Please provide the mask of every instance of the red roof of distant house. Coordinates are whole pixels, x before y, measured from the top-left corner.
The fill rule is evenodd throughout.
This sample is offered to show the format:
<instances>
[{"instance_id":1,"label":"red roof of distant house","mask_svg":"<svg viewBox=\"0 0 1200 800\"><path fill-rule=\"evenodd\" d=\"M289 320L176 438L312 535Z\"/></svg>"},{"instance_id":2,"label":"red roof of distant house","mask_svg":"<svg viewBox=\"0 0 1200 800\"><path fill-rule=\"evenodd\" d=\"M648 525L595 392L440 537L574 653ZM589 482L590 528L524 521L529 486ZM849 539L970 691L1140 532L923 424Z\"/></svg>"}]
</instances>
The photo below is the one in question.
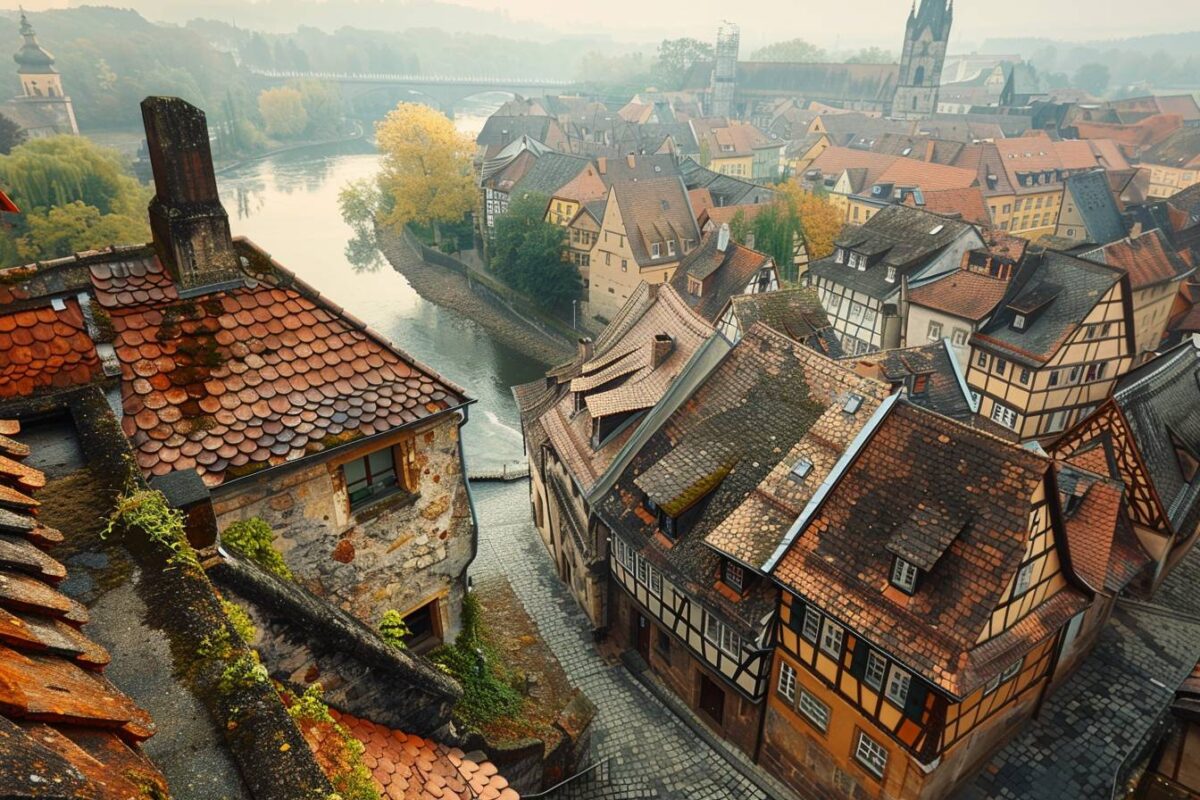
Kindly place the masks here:
<instances>
[{"instance_id":1,"label":"red roof of distant house","mask_svg":"<svg viewBox=\"0 0 1200 800\"><path fill-rule=\"evenodd\" d=\"M981 191L978 187L922 191L923 204L917 204L915 194L910 194L906 197L905 205L921 208L926 211L946 216L957 216L966 221L982 225L990 225L990 217Z\"/></svg>"},{"instance_id":2,"label":"red roof of distant house","mask_svg":"<svg viewBox=\"0 0 1200 800\"><path fill-rule=\"evenodd\" d=\"M16 214L20 214L20 210L4 192L3 190L0 190L0 212Z\"/></svg>"},{"instance_id":3,"label":"red roof of distant house","mask_svg":"<svg viewBox=\"0 0 1200 800\"><path fill-rule=\"evenodd\" d=\"M939 311L967 320L979 321L991 313L1004 297L1009 282L984 274L962 269L936 281L915 288L910 291L910 300L912 304Z\"/></svg>"},{"instance_id":4,"label":"red roof of distant house","mask_svg":"<svg viewBox=\"0 0 1200 800\"><path fill-rule=\"evenodd\" d=\"M1177 256L1158 229L1154 229L1137 236L1111 243L1100 249L1101 256L1098 260L1111 266L1120 267L1128 272L1132 288L1136 290L1179 279L1191 272L1193 268Z\"/></svg>"}]
</instances>

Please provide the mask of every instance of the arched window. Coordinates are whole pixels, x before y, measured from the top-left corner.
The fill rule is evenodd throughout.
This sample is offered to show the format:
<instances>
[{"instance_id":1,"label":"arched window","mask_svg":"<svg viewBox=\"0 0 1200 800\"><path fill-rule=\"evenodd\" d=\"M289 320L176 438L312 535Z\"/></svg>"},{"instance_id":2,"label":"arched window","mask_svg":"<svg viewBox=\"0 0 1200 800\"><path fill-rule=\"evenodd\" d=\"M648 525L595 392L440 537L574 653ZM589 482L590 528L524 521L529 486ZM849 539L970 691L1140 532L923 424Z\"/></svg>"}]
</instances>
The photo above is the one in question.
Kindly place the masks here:
<instances>
[{"instance_id":1,"label":"arched window","mask_svg":"<svg viewBox=\"0 0 1200 800\"><path fill-rule=\"evenodd\" d=\"M914 83L918 85L923 85L925 77L925 70L924 66L918 66L915 72L914 77Z\"/></svg>"}]
</instances>

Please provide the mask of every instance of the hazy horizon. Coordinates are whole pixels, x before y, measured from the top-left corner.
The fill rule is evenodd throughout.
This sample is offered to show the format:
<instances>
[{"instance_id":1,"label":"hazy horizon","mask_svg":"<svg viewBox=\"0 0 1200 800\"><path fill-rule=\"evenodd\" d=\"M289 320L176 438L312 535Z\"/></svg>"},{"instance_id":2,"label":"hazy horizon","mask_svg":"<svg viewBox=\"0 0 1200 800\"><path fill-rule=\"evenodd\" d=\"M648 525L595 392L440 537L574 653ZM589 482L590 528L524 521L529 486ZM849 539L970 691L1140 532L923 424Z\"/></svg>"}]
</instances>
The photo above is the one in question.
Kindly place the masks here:
<instances>
[{"instance_id":1,"label":"hazy horizon","mask_svg":"<svg viewBox=\"0 0 1200 800\"><path fill-rule=\"evenodd\" d=\"M806 8L818 9L817 3L796 4L781 11L779 2L752 0L737 5L732 16L730 4L716 0L665 0L650 5L639 0L610 0L602 6L574 6L566 17L554 0L513 0L502 6L491 0L455 0L438 4L495 13L517 24L530 24L530 38L539 38L551 31L560 36L600 34L630 43L651 42L686 35L711 41L721 20L728 18L742 27L743 56L765 43L800 37L829 50L876 46L898 51L903 23L911 5L910 0L862 0L854 5L820 6L820 16L802 20ZM1087 3L1046 3L1042 0L1011 0L1002 7L973 0L960 0L955 6L955 22L949 50L962 53L976 51L985 40L1012 37L1042 38L1081 42L1200 30L1200 4L1178 0L1148 0L1138 5L1136 14L1128 14L1128 5L1114 0L1092 0ZM230 0L121 0L114 2L71 0L0 0L0 9L15 10L19 4L31 11L87 5L103 5L134 8L150 19L179 22L192 16L233 21L239 9L250 18L246 27L255 27L255 2ZM358 12L378 2L351 0L314 0L323 14L340 8ZM390 10L430 5L425 1L409 2L378 0ZM298 24L311 24L292 16L275 29L289 32ZM358 27L367 27L361 20L352 22ZM615 18L630 20L617 25Z\"/></svg>"}]
</instances>

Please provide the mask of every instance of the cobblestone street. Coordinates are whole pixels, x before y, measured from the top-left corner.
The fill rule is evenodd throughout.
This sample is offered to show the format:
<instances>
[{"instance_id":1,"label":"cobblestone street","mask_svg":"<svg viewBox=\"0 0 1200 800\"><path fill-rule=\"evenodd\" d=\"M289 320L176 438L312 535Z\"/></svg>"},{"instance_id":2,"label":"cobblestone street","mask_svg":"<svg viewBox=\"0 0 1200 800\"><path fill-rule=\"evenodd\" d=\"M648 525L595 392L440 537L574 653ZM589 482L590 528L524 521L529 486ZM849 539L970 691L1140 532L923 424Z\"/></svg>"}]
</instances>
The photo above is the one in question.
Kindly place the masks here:
<instances>
[{"instance_id":1,"label":"cobblestone street","mask_svg":"<svg viewBox=\"0 0 1200 800\"><path fill-rule=\"evenodd\" d=\"M623 666L606 664L592 643L587 620L555 576L551 562L534 529L529 514L527 484L523 481L510 484L473 484L473 490L480 527L480 550L471 572L478 579L497 572L503 572L571 680L596 704L598 712L593 731L595 760L611 757L609 778L561 796L585 800L641 800L649 798L688 800L753 800L767 797L655 698Z\"/></svg>"}]
</instances>

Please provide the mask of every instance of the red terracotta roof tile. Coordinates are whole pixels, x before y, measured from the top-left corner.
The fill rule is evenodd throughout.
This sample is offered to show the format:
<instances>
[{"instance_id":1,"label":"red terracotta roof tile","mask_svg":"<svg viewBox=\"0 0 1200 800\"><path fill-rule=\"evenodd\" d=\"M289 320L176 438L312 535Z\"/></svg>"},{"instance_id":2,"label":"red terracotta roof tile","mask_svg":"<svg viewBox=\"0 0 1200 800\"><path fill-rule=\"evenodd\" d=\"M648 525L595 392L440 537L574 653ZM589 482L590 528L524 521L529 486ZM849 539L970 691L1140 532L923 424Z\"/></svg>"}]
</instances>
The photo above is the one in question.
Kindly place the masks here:
<instances>
[{"instance_id":1,"label":"red terracotta roof tile","mask_svg":"<svg viewBox=\"0 0 1200 800\"><path fill-rule=\"evenodd\" d=\"M31 396L37 390L60 389L90 383L101 376L100 361L87 329L81 307L75 298L68 298L61 311L49 306L15 311L0 315L0 399ZM8 287L10 295L15 287Z\"/></svg>"},{"instance_id":2,"label":"red terracotta roof tile","mask_svg":"<svg viewBox=\"0 0 1200 800\"><path fill-rule=\"evenodd\" d=\"M916 305L940 311L963 319L975 321L988 316L1002 300L1008 287L1008 282L984 274L962 269L943 278L910 290L910 302Z\"/></svg>"},{"instance_id":3,"label":"red terracotta roof tile","mask_svg":"<svg viewBox=\"0 0 1200 800\"><path fill-rule=\"evenodd\" d=\"M381 433L464 403L463 392L399 352L355 320L274 264L270 279L182 300L155 257L91 267L98 300L110 311L115 333L114 348L122 369L123 428L134 447L139 465L147 475L162 475L180 469L195 469L208 485L218 485L228 477L294 460L338 443Z\"/></svg>"},{"instance_id":4,"label":"red terracotta roof tile","mask_svg":"<svg viewBox=\"0 0 1200 800\"><path fill-rule=\"evenodd\" d=\"M1132 288L1136 290L1179 279L1191 272L1192 268L1181 259L1171 247L1160 230L1154 229L1133 237L1108 244L1089 254L1088 258L1125 270L1129 275Z\"/></svg>"}]
</instances>

